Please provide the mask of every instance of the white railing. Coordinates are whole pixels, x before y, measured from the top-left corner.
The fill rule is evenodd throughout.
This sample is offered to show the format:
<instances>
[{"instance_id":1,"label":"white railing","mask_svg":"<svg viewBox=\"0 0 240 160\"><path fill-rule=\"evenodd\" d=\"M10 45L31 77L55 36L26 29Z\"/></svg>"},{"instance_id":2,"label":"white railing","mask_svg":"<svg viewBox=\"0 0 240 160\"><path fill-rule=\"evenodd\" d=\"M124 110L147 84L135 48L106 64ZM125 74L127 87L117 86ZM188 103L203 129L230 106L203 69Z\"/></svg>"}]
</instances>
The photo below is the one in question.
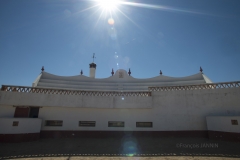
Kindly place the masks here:
<instances>
[{"instance_id":1,"label":"white railing","mask_svg":"<svg viewBox=\"0 0 240 160\"><path fill-rule=\"evenodd\" d=\"M149 91L168 91L185 90L194 90L211 89L228 88L236 88L240 87L240 81L235 81L237 82L232 82L216 83L210 83L204 84L190 85L174 86L155 87L149 87Z\"/></svg>"},{"instance_id":2,"label":"white railing","mask_svg":"<svg viewBox=\"0 0 240 160\"><path fill-rule=\"evenodd\" d=\"M96 96L145 96L143 97L151 96L151 92L147 91L129 92L108 91L89 91L77 90L59 89L40 88L31 87L15 86L2 85L1 91L14 92L33 93L53 94L70 95L77 95Z\"/></svg>"}]
</instances>

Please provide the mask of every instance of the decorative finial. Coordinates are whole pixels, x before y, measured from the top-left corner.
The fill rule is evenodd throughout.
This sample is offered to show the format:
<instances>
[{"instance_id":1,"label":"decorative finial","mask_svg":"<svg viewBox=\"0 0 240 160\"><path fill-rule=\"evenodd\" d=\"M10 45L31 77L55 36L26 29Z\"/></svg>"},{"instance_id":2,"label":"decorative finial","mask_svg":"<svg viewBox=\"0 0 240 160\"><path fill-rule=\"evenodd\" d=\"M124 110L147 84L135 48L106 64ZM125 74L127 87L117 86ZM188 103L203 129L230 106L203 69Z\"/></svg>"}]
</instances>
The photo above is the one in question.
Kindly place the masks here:
<instances>
[{"instance_id":1,"label":"decorative finial","mask_svg":"<svg viewBox=\"0 0 240 160\"><path fill-rule=\"evenodd\" d=\"M83 71L81 70L80 74L83 75Z\"/></svg>"},{"instance_id":2,"label":"decorative finial","mask_svg":"<svg viewBox=\"0 0 240 160\"><path fill-rule=\"evenodd\" d=\"M130 77L131 73L130 68L129 67L129 72L128 73Z\"/></svg>"},{"instance_id":3,"label":"decorative finial","mask_svg":"<svg viewBox=\"0 0 240 160\"><path fill-rule=\"evenodd\" d=\"M160 69L160 75L162 75L162 71Z\"/></svg>"},{"instance_id":4,"label":"decorative finial","mask_svg":"<svg viewBox=\"0 0 240 160\"><path fill-rule=\"evenodd\" d=\"M94 58L96 58L95 55L95 53L93 53L93 58L92 56L93 60L93 64L94 62Z\"/></svg>"},{"instance_id":5,"label":"decorative finial","mask_svg":"<svg viewBox=\"0 0 240 160\"><path fill-rule=\"evenodd\" d=\"M203 70L200 65L200 72L204 71Z\"/></svg>"},{"instance_id":6,"label":"decorative finial","mask_svg":"<svg viewBox=\"0 0 240 160\"><path fill-rule=\"evenodd\" d=\"M41 70L42 70L43 73L44 69L44 67L43 65Z\"/></svg>"},{"instance_id":7,"label":"decorative finial","mask_svg":"<svg viewBox=\"0 0 240 160\"><path fill-rule=\"evenodd\" d=\"M113 77L114 74L114 70L112 68L112 72L111 73Z\"/></svg>"}]
</instances>

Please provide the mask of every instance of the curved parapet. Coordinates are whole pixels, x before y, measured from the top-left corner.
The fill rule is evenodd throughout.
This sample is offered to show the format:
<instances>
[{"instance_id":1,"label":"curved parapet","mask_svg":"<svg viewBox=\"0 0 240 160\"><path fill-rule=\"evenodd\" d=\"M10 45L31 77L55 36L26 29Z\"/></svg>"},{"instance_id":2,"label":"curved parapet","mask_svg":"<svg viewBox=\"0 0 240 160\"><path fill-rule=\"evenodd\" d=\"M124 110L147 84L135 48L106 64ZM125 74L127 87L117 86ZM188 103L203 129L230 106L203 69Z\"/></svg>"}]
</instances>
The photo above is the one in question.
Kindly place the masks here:
<instances>
[{"instance_id":1,"label":"curved parapet","mask_svg":"<svg viewBox=\"0 0 240 160\"><path fill-rule=\"evenodd\" d=\"M90 91L143 91L147 91L150 86L165 86L188 85L194 85L207 83L211 83L211 80L201 73L201 72L190 76L182 77L172 77L161 75L154 77L150 78L142 79L135 78L128 74L126 70L119 69L111 76L107 78L91 78L83 75L71 76L59 76L51 74L46 72L42 72L33 84L33 87L47 88L70 89L74 89Z\"/></svg>"}]
</instances>

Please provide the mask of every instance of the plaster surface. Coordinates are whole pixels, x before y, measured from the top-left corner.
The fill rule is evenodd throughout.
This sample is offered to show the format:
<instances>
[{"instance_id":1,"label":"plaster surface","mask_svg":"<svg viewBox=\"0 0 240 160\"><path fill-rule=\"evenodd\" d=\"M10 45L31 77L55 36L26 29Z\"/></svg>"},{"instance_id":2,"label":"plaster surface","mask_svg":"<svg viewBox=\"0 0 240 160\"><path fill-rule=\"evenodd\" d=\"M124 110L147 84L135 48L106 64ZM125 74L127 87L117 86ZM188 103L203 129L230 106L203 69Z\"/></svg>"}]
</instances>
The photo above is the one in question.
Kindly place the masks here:
<instances>
[{"instance_id":1,"label":"plaster surface","mask_svg":"<svg viewBox=\"0 0 240 160\"><path fill-rule=\"evenodd\" d=\"M111 96L107 97L95 96L90 96L56 95L32 93L5 92L1 91L0 108L6 113L13 112L11 105L34 106L41 106L39 112L39 116L43 121L41 128L41 130L57 130L96 131L205 131L208 129L206 119L207 116L240 116L240 88L224 88L222 89L210 89L196 90L174 91L160 91L152 92L152 97L124 97L124 100L120 99L123 97L115 97ZM44 125L45 120L63 120L63 126L59 127L52 127ZM82 127L78 126L79 121L96 121L96 127ZM108 121L122 121L125 123L124 127L108 127ZM136 122L153 122L153 127L147 128L136 127Z\"/></svg>"},{"instance_id":2,"label":"plaster surface","mask_svg":"<svg viewBox=\"0 0 240 160\"><path fill-rule=\"evenodd\" d=\"M206 116L207 123L207 127L209 131L216 131L227 132L240 133L240 116L208 116L207 118ZM238 125L232 125L231 120L236 120L238 121Z\"/></svg>"},{"instance_id":3,"label":"plaster surface","mask_svg":"<svg viewBox=\"0 0 240 160\"><path fill-rule=\"evenodd\" d=\"M0 134L13 134L30 133L39 133L41 128L41 124L42 120L37 118L0 118ZM13 122L16 121L18 122L18 126L13 126Z\"/></svg>"}]
</instances>

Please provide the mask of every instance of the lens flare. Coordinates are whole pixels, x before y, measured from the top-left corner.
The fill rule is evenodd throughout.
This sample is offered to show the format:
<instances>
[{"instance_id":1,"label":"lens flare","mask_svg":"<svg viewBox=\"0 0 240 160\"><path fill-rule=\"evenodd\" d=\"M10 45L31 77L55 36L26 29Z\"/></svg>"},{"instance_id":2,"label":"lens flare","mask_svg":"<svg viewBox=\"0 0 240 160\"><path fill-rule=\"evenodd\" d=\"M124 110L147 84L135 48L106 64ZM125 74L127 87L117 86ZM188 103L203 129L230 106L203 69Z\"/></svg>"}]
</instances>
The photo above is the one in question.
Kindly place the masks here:
<instances>
[{"instance_id":1,"label":"lens flare","mask_svg":"<svg viewBox=\"0 0 240 160\"><path fill-rule=\"evenodd\" d=\"M135 155L139 152L139 151L137 143L137 140L133 137L131 136L133 135L126 135L122 140L122 146L123 148L122 153L125 154L127 154L125 155L131 157Z\"/></svg>"},{"instance_id":2,"label":"lens flare","mask_svg":"<svg viewBox=\"0 0 240 160\"><path fill-rule=\"evenodd\" d=\"M108 20L108 24L113 25L114 23L114 19L113 18L109 18Z\"/></svg>"}]
</instances>

